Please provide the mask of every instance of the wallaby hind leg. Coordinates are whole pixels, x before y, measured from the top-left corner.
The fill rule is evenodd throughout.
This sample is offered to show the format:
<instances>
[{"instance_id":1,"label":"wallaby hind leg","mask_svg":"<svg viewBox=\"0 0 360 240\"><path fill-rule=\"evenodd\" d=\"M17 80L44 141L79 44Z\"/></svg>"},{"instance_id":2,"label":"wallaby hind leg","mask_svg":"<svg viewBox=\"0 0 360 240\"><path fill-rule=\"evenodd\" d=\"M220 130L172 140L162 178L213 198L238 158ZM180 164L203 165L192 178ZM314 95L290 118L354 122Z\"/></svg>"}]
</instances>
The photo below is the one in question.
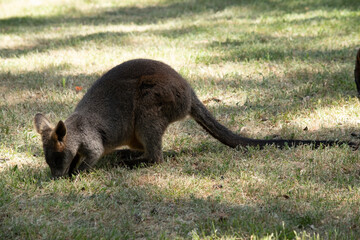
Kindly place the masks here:
<instances>
[{"instance_id":1,"label":"wallaby hind leg","mask_svg":"<svg viewBox=\"0 0 360 240\"><path fill-rule=\"evenodd\" d=\"M162 133L151 134L147 133L140 133L142 134L141 139L143 142L145 149L144 154L140 157L136 160L151 163L159 163L163 161L162 146Z\"/></svg>"},{"instance_id":2,"label":"wallaby hind leg","mask_svg":"<svg viewBox=\"0 0 360 240\"><path fill-rule=\"evenodd\" d=\"M147 121L140 121L137 125L136 134L139 140L144 147L144 153L138 160L142 159L150 163L158 163L163 161L162 144L162 137L164 133L167 126L164 122L158 119L152 121L152 120L147 119Z\"/></svg>"}]
</instances>

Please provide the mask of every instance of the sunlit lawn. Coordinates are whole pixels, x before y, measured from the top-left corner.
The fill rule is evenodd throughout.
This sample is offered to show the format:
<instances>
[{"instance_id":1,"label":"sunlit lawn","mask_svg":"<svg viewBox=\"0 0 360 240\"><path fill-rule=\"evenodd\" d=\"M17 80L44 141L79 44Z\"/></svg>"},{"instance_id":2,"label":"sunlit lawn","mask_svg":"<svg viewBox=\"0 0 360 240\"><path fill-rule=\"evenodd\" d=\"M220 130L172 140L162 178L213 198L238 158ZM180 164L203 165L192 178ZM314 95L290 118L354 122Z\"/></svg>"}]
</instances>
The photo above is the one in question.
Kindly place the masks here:
<instances>
[{"instance_id":1,"label":"sunlit lawn","mask_svg":"<svg viewBox=\"0 0 360 240\"><path fill-rule=\"evenodd\" d=\"M33 117L38 112L43 112L54 122L67 117L88 88L98 77L115 65L133 58L151 58L166 62L188 79L198 95L219 121L237 133L256 138L334 139L359 141L354 135L360 135L359 103L356 93L353 75L356 50L360 47L360 5L357 0L280 1L196 0L78 1L0 0L0 239L263 239L358 239L360 235L360 165L359 152L343 146L314 150L307 146L279 150L271 146L261 150L253 148L237 150L230 149L212 138L190 119L171 125L164 136L164 152L176 151L175 156L168 154L164 163L148 167L129 169L118 163L115 156L105 157L92 172L81 174L74 179L51 180L49 169L45 162L40 138L33 127ZM83 91L77 92L75 87L81 87Z\"/></svg>"}]
</instances>

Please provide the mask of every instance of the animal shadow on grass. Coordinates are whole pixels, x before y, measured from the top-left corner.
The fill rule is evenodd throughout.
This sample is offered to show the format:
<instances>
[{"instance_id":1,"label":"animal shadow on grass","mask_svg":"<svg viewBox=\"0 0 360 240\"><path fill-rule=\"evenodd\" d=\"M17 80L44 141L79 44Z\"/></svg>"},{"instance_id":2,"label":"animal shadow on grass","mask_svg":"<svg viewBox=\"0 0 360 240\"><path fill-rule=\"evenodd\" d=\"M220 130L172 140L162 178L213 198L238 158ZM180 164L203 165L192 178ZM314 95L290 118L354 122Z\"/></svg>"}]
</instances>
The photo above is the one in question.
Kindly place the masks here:
<instances>
[{"instance_id":1,"label":"animal shadow on grass","mask_svg":"<svg viewBox=\"0 0 360 240\"><path fill-rule=\"evenodd\" d=\"M107 155L102 158L95 167L96 168L112 168L120 166L120 167L124 167L129 169L133 169L147 167L154 165L154 163L150 163L142 158L141 157L143 153L142 151L139 151L127 149L122 149L114 151L114 152ZM164 158L175 158L178 154L177 152L173 151L165 151L164 153L163 151Z\"/></svg>"},{"instance_id":2,"label":"animal shadow on grass","mask_svg":"<svg viewBox=\"0 0 360 240\"><path fill-rule=\"evenodd\" d=\"M100 159L98 163L93 167L96 169L107 168L124 167L129 169L144 168L149 167L155 164L162 164L160 163L150 163L143 159L141 157L144 152L135 150L127 149L120 149L106 155ZM193 147L187 148L186 147L178 151L170 150L163 152L164 161L168 160L173 161L177 161L177 158L184 155L189 155L193 157L206 153L215 153L220 151L224 151L225 146L217 143L218 142L208 142L195 145ZM247 147L238 147L237 150L246 153L247 151Z\"/></svg>"}]
</instances>

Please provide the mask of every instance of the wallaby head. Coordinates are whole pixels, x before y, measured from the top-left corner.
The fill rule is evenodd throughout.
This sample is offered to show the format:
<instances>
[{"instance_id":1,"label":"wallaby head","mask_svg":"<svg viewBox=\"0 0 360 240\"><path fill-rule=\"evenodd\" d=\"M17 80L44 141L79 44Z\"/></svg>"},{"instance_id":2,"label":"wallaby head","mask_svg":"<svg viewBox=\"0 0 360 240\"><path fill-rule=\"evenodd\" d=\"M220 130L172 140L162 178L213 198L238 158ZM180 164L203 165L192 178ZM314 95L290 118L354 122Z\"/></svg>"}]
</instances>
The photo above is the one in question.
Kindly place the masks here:
<instances>
[{"instance_id":1,"label":"wallaby head","mask_svg":"<svg viewBox=\"0 0 360 240\"><path fill-rule=\"evenodd\" d=\"M51 123L42 113L37 113L34 119L35 127L37 131L42 137L43 147L44 152L46 161L50 168L53 177L60 177L69 174L70 166L74 159L76 154L76 145L69 144L68 138L67 129L64 122L60 120L55 127Z\"/></svg>"}]
</instances>

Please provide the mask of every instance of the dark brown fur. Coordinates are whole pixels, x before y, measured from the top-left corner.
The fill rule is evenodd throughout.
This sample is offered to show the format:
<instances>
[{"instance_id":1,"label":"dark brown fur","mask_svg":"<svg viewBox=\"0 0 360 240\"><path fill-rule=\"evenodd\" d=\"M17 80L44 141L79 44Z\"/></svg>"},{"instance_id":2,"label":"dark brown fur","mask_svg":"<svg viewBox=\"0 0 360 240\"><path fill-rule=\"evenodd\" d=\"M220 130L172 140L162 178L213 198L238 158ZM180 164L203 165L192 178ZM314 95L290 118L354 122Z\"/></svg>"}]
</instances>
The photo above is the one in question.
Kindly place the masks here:
<instances>
[{"instance_id":1,"label":"dark brown fur","mask_svg":"<svg viewBox=\"0 0 360 240\"><path fill-rule=\"evenodd\" d=\"M137 59L122 63L109 71L93 84L73 112L65 122L60 121L56 127L52 126L45 116L39 113L35 117L35 125L42 138L45 157L55 178L90 168L95 165L99 158L105 154L113 151L118 147L127 145L132 149L143 151L143 155L137 159L138 161L161 162L163 158L162 151L162 137L168 125L184 118L188 115L192 116L204 129L221 142L231 147L244 146L264 146L268 144L274 144L278 146L293 146L301 144L312 144L316 146L338 144L334 141L278 140L260 140L245 138L234 133L219 123L215 119L198 98L188 83L174 70L169 66L158 61L143 59Z\"/></svg>"},{"instance_id":2,"label":"dark brown fur","mask_svg":"<svg viewBox=\"0 0 360 240\"><path fill-rule=\"evenodd\" d=\"M357 53L355 64L354 77L355 75L355 81L358 93L358 96L360 96L360 48Z\"/></svg>"}]
</instances>

